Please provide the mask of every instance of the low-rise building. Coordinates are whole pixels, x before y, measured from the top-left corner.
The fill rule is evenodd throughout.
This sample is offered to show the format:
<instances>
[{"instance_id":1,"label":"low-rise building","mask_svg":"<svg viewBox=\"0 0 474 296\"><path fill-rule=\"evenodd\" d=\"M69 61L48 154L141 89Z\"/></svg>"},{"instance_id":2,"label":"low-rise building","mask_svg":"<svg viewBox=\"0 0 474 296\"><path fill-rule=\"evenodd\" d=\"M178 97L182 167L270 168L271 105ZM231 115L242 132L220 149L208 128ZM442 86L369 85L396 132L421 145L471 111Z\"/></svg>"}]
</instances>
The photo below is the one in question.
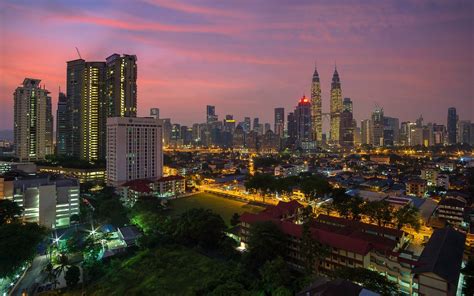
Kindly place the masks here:
<instances>
[{"instance_id":1,"label":"low-rise building","mask_svg":"<svg viewBox=\"0 0 474 296\"><path fill-rule=\"evenodd\" d=\"M426 180L418 179L411 179L406 182L406 194L418 197L423 197L425 194L427 190L427 184Z\"/></svg>"},{"instance_id":2,"label":"low-rise building","mask_svg":"<svg viewBox=\"0 0 474 296\"><path fill-rule=\"evenodd\" d=\"M58 166L46 166L42 165L38 167L38 172L43 173L55 174L73 178L78 179L81 184L88 183L100 184L104 184L106 180L106 169L101 167L87 168L77 168Z\"/></svg>"},{"instance_id":3,"label":"low-rise building","mask_svg":"<svg viewBox=\"0 0 474 296\"><path fill-rule=\"evenodd\" d=\"M438 218L442 219L452 225L460 226L464 222L464 217L465 209L467 205L467 201L463 197L459 196L447 196L439 202L437 210L437 214Z\"/></svg>"},{"instance_id":4,"label":"low-rise building","mask_svg":"<svg viewBox=\"0 0 474 296\"><path fill-rule=\"evenodd\" d=\"M157 180L156 185L157 190L160 197L171 197L178 196L184 193L186 189L186 181L184 177L177 175L173 176L171 176L163 177Z\"/></svg>"},{"instance_id":5,"label":"low-rise building","mask_svg":"<svg viewBox=\"0 0 474 296\"><path fill-rule=\"evenodd\" d=\"M293 176L297 176L301 173L306 172L308 172L308 165L305 163L301 164L289 164L279 165L275 167L274 171L274 175L277 176L284 177Z\"/></svg>"},{"instance_id":6,"label":"low-rise building","mask_svg":"<svg viewBox=\"0 0 474 296\"><path fill-rule=\"evenodd\" d=\"M69 226L71 222L71 216L79 214L79 202L80 186L78 180L66 178L45 174L31 175L15 173L7 174L0 178L0 188L3 188L3 192L0 198L12 200L24 209L23 218L28 222L34 222L49 228L56 228Z\"/></svg>"}]
</instances>

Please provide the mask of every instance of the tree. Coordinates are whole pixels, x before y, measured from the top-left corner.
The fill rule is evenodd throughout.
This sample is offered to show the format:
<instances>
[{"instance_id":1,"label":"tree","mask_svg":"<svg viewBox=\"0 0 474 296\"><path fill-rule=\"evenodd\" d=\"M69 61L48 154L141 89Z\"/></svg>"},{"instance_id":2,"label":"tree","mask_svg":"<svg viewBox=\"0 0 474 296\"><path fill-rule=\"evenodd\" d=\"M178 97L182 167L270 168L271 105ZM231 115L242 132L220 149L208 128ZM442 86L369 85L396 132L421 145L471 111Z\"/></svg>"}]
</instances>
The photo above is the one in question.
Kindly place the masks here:
<instances>
[{"instance_id":1,"label":"tree","mask_svg":"<svg viewBox=\"0 0 474 296\"><path fill-rule=\"evenodd\" d=\"M396 224L396 228L400 230L403 226L408 225L412 227L416 230L418 231L420 229L419 210L411 205L405 205L397 210L394 214L394 219Z\"/></svg>"},{"instance_id":2,"label":"tree","mask_svg":"<svg viewBox=\"0 0 474 296\"><path fill-rule=\"evenodd\" d=\"M191 209L183 213L176 222L176 228L173 236L179 241L185 244L192 245L199 245L206 248L215 248L223 238L226 227L225 223L221 217L210 210L201 208L199 209Z\"/></svg>"},{"instance_id":3,"label":"tree","mask_svg":"<svg viewBox=\"0 0 474 296\"><path fill-rule=\"evenodd\" d=\"M10 200L5 199L1 199L0 202L0 225L2 225L6 223L10 223L16 221L21 214L22 214L23 210L18 204Z\"/></svg>"},{"instance_id":4,"label":"tree","mask_svg":"<svg viewBox=\"0 0 474 296\"><path fill-rule=\"evenodd\" d=\"M320 263L318 261L326 257L328 253L328 249L317 242L311 235L310 226L309 222L305 222L302 226L302 236L300 246L301 257L303 258L303 263L305 270L305 275L313 275L314 273L318 273L317 267Z\"/></svg>"},{"instance_id":5,"label":"tree","mask_svg":"<svg viewBox=\"0 0 474 296\"><path fill-rule=\"evenodd\" d=\"M259 222L251 225L249 232L248 245L248 251L245 255L244 261L249 270L256 273L260 267L264 265L267 262L285 254L286 248L286 237L275 224L269 221L262 222Z\"/></svg>"},{"instance_id":6,"label":"tree","mask_svg":"<svg viewBox=\"0 0 474 296\"><path fill-rule=\"evenodd\" d=\"M64 277L66 281L67 287L72 288L76 286L80 279L80 270L78 266L72 265L67 270Z\"/></svg>"},{"instance_id":7,"label":"tree","mask_svg":"<svg viewBox=\"0 0 474 296\"><path fill-rule=\"evenodd\" d=\"M468 261L466 265L461 271L464 276L464 280L463 291L464 295L474 295L474 259L472 259Z\"/></svg>"},{"instance_id":8,"label":"tree","mask_svg":"<svg viewBox=\"0 0 474 296\"><path fill-rule=\"evenodd\" d=\"M348 280L355 283L359 284L368 289L381 294L381 295L386 296L397 295L398 289L397 285L386 278L382 275L376 272L362 267L354 268L345 267L335 270L332 274L332 278L339 278Z\"/></svg>"},{"instance_id":9,"label":"tree","mask_svg":"<svg viewBox=\"0 0 474 296\"><path fill-rule=\"evenodd\" d=\"M391 222L393 217L392 209L389 203L385 199L380 201L375 201L366 203L363 210L364 214L366 214L372 222L376 222L378 226L384 226Z\"/></svg>"},{"instance_id":10,"label":"tree","mask_svg":"<svg viewBox=\"0 0 474 296\"><path fill-rule=\"evenodd\" d=\"M238 213L234 213L231 218L230 222L231 226L235 227L236 226L240 223L240 215Z\"/></svg>"},{"instance_id":11,"label":"tree","mask_svg":"<svg viewBox=\"0 0 474 296\"><path fill-rule=\"evenodd\" d=\"M300 183L301 191L311 200L322 196L331 192L331 187L327 180L320 176L315 175L313 176L307 177L303 177Z\"/></svg>"},{"instance_id":12,"label":"tree","mask_svg":"<svg viewBox=\"0 0 474 296\"><path fill-rule=\"evenodd\" d=\"M28 261L33 259L35 257L38 244L42 241L46 234L46 230L42 227L35 223L26 223L22 224L18 223L9 223L0 226L0 278L12 275L19 268Z\"/></svg>"},{"instance_id":13,"label":"tree","mask_svg":"<svg viewBox=\"0 0 474 296\"><path fill-rule=\"evenodd\" d=\"M292 277L289 269L286 263L281 256L277 258L266 262L260 269L260 273L262 286L267 294L271 295L275 295L276 290L281 287L289 287L292 282Z\"/></svg>"}]
</instances>

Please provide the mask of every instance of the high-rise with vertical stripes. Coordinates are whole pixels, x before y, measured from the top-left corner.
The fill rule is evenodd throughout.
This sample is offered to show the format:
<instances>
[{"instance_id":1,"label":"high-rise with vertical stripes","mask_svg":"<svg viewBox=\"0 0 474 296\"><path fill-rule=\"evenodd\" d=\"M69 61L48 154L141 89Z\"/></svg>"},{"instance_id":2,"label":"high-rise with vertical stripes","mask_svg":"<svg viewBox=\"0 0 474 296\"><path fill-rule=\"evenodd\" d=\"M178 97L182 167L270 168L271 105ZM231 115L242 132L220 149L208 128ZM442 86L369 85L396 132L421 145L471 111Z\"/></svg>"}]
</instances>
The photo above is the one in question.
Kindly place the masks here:
<instances>
[{"instance_id":1,"label":"high-rise with vertical stripes","mask_svg":"<svg viewBox=\"0 0 474 296\"><path fill-rule=\"evenodd\" d=\"M125 55L113 54L106 59L106 96L108 107L108 117L136 117L137 111L137 57L134 55Z\"/></svg>"},{"instance_id":2,"label":"high-rise with vertical stripes","mask_svg":"<svg viewBox=\"0 0 474 296\"><path fill-rule=\"evenodd\" d=\"M333 75L331 86L330 103L330 144L339 144L340 136L340 117L342 110L342 92L340 79L336 67Z\"/></svg>"},{"instance_id":3,"label":"high-rise with vertical stripes","mask_svg":"<svg viewBox=\"0 0 474 296\"><path fill-rule=\"evenodd\" d=\"M319 144L322 142L322 104L321 93L320 80L318 72L316 66L312 77L311 92L311 110L312 132L312 139Z\"/></svg>"}]
</instances>

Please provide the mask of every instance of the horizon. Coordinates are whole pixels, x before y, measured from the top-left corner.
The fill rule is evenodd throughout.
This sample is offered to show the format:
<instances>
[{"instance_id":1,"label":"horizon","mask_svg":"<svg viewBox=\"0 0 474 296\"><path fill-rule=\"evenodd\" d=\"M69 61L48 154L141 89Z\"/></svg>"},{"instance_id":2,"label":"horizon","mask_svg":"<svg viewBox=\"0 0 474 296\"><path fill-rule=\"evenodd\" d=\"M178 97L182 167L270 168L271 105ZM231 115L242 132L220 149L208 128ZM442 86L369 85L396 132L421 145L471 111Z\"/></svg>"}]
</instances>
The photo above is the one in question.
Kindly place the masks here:
<instances>
[{"instance_id":1,"label":"horizon","mask_svg":"<svg viewBox=\"0 0 474 296\"><path fill-rule=\"evenodd\" d=\"M59 87L65 92L66 61L78 59L76 45L86 61L101 61L113 53L138 55L138 116L149 116L149 108L160 107L160 116L185 125L204 122L206 105L214 105L221 120L229 113L239 122L245 117L259 117L262 123L273 123L274 107L284 107L286 114L292 111L303 94L309 95L312 75L316 62L321 80L323 111L329 110L329 94L331 77L336 61L341 80L343 97L350 97L354 104L354 116L360 126L360 120L369 118L376 104L383 108L385 115L413 122L420 114L428 122L446 124L447 108L456 107L460 120L474 120L474 76L472 11L474 3L465 0L444 2L410 1L367 2L355 8L350 2L324 3L279 1L270 7L261 3L249 3L246 7L228 3L198 5L194 3L178 3L162 0L147 0L134 3L117 1L70 3L8 1L0 3L2 19L0 35L2 39L1 52L0 72L3 78L0 82L0 100L5 106L0 112L0 130L13 129L13 91L27 77L39 79L51 93L55 115ZM30 44L35 44L35 50L30 52Z\"/></svg>"}]
</instances>

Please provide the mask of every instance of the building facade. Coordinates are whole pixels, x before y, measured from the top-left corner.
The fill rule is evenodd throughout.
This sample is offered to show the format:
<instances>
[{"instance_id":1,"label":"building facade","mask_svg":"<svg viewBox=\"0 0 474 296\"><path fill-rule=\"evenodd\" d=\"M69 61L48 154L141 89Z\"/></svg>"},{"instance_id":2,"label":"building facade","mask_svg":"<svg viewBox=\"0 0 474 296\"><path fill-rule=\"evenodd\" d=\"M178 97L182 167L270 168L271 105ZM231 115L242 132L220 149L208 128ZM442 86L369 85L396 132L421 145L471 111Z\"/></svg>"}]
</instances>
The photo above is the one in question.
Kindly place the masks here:
<instances>
[{"instance_id":1,"label":"building facade","mask_svg":"<svg viewBox=\"0 0 474 296\"><path fill-rule=\"evenodd\" d=\"M39 160L44 159L47 154L52 154L53 146L53 121L51 111L51 98L48 91L40 86L41 80L37 79L25 78L22 85L17 88L14 93L14 132L15 154L21 161L26 160Z\"/></svg>"},{"instance_id":2,"label":"building facade","mask_svg":"<svg viewBox=\"0 0 474 296\"><path fill-rule=\"evenodd\" d=\"M149 118L135 118L116 117L107 119L107 183L113 186L117 186L132 180L143 179L156 180L162 176L163 163L162 144L162 124L160 120Z\"/></svg>"},{"instance_id":3,"label":"building facade","mask_svg":"<svg viewBox=\"0 0 474 296\"><path fill-rule=\"evenodd\" d=\"M67 140L69 129L68 130L69 125L69 121L67 109L67 97L63 92L59 92L56 116L56 155L66 155L67 151Z\"/></svg>"},{"instance_id":4,"label":"building facade","mask_svg":"<svg viewBox=\"0 0 474 296\"><path fill-rule=\"evenodd\" d=\"M319 74L316 67L315 68L312 79L311 88L311 110L312 132L312 139L319 144L322 142L322 105L321 90Z\"/></svg>"},{"instance_id":5,"label":"building facade","mask_svg":"<svg viewBox=\"0 0 474 296\"><path fill-rule=\"evenodd\" d=\"M456 144L457 140L457 127L458 117L456 112L456 108L452 107L448 108L447 122L448 145L449 144Z\"/></svg>"},{"instance_id":6,"label":"building facade","mask_svg":"<svg viewBox=\"0 0 474 296\"><path fill-rule=\"evenodd\" d=\"M106 93L108 108L108 117L136 117L137 111L137 57L134 55L126 55L113 54L106 59Z\"/></svg>"},{"instance_id":7,"label":"building facade","mask_svg":"<svg viewBox=\"0 0 474 296\"><path fill-rule=\"evenodd\" d=\"M285 120L284 117L284 108L275 108L274 111L274 130L275 134L282 138L284 137Z\"/></svg>"},{"instance_id":8,"label":"building facade","mask_svg":"<svg viewBox=\"0 0 474 296\"><path fill-rule=\"evenodd\" d=\"M330 143L334 144L338 144L340 139L340 115L342 111L342 92L340 79L336 68L335 68L332 80L331 87L330 112Z\"/></svg>"}]
</instances>

